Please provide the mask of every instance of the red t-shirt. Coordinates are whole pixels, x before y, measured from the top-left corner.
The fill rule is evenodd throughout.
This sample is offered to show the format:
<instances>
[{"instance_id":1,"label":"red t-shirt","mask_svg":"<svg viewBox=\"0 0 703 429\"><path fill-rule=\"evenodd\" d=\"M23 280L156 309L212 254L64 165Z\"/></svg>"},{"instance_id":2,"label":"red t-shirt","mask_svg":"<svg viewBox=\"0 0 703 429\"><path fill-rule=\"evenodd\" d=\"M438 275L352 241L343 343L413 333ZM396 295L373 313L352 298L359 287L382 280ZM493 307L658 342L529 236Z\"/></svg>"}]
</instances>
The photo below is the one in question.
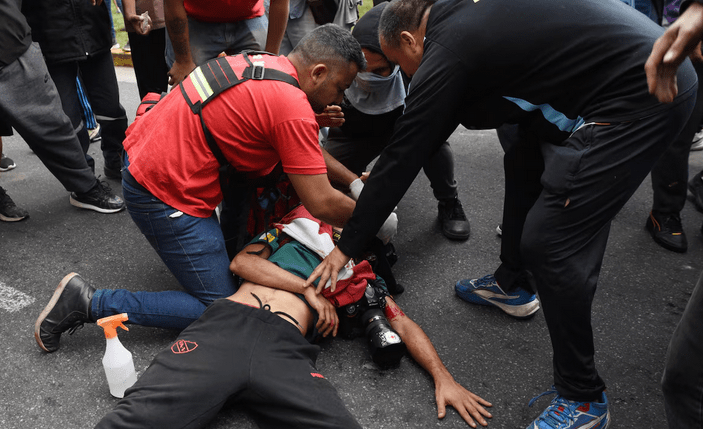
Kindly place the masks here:
<instances>
[{"instance_id":1,"label":"red t-shirt","mask_svg":"<svg viewBox=\"0 0 703 429\"><path fill-rule=\"evenodd\" d=\"M236 22L264 15L264 0L184 0L185 9L188 15L200 21L211 22Z\"/></svg>"},{"instance_id":2,"label":"red t-shirt","mask_svg":"<svg viewBox=\"0 0 703 429\"><path fill-rule=\"evenodd\" d=\"M266 175L280 161L285 173L304 175L326 174L327 170L318 141L319 128L312 109L303 91L285 82L265 80L255 81L249 80L224 91L209 102L203 109L203 116L208 127L228 161L239 171L255 176ZM130 160L129 171L137 181L163 202L185 213L199 217L209 217L222 199L219 178L219 164L207 144L198 115L191 111L179 88L175 88L151 110L130 126L124 144ZM254 61L264 61L267 68L279 69L297 78L296 70L286 57L264 56L249 56ZM242 56L226 57L238 77L247 65Z\"/></svg>"}]
</instances>

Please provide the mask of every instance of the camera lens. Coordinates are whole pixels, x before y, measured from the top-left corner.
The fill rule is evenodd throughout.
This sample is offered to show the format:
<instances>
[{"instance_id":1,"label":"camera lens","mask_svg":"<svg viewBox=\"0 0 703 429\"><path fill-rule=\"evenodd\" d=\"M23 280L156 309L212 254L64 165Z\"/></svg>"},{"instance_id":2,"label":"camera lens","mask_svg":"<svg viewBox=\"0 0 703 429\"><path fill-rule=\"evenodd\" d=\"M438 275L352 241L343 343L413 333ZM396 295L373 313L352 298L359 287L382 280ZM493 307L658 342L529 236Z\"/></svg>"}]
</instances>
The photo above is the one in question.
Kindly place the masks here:
<instances>
[{"instance_id":1,"label":"camera lens","mask_svg":"<svg viewBox=\"0 0 703 429\"><path fill-rule=\"evenodd\" d=\"M405 353L406 347L399 335L392 328L380 309L370 309L364 313L363 317L366 322L366 336L369 342L371 355L374 362L383 367L397 366Z\"/></svg>"}]
</instances>

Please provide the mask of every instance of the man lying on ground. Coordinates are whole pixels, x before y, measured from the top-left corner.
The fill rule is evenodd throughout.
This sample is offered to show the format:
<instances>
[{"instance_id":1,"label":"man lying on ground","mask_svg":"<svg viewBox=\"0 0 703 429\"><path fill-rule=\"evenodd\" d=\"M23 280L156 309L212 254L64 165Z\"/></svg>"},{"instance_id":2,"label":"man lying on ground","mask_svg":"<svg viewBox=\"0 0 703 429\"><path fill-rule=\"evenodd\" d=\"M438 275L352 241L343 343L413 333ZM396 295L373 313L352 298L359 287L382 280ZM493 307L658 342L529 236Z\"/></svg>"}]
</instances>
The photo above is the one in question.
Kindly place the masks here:
<instances>
[{"instance_id":1,"label":"man lying on ground","mask_svg":"<svg viewBox=\"0 0 703 429\"><path fill-rule=\"evenodd\" d=\"M314 287L303 287L307 277L321 260L320 256L334 247L331 227L315 219L300 205L274 229L253 240L232 261L230 269L245 280L236 293L211 305L200 318L184 330L173 345L157 355L147 370L114 409L98 423L97 428L167 427L201 427L211 420L229 398L244 405L261 428L297 427L302 428L361 428L359 424L346 408L333 386L314 366L320 348L308 342L315 329L324 336L337 334L339 319L331 301L341 304L360 298L366 288L366 278L372 272L364 262L347 266L349 274L344 290L338 281L336 290L327 289L319 295ZM433 378L439 418L444 418L446 405L452 405L470 426L476 427L474 420L485 426L491 415L485 408L492 405L458 384L444 366L427 335L387 296L385 313L393 327L404 340L411 355Z\"/></svg>"}]
</instances>

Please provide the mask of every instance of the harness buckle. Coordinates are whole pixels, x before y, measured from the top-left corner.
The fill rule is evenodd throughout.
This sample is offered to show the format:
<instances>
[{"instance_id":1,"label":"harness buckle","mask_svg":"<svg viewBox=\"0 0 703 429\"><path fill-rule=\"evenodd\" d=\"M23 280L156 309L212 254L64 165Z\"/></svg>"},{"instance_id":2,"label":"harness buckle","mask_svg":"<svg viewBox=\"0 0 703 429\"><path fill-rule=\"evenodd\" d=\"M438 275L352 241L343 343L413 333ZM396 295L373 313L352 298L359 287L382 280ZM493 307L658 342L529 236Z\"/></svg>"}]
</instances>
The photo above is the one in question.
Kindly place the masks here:
<instances>
[{"instance_id":1,"label":"harness buckle","mask_svg":"<svg viewBox=\"0 0 703 429\"><path fill-rule=\"evenodd\" d=\"M259 64L253 64L252 69L251 79L258 80L264 80L265 68L263 65Z\"/></svg>"}]
</instances>

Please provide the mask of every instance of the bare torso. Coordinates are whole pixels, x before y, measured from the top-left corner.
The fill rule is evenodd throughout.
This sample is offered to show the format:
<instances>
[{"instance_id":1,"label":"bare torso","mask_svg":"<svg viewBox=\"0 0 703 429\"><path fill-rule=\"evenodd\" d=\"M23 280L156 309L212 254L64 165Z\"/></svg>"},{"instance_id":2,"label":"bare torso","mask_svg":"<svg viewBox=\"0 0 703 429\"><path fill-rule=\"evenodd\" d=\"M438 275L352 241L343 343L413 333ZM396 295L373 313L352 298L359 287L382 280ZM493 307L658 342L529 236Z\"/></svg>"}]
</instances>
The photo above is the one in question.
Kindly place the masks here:
<instances>
[{"instance_id":1,"label":"bare torso","mask_svg":"<svg viewBox=\"0 0 703 429\"><path fill-rule=\"evenodd\" d=\"M313 322L313 314L304 301L290 292L255 284L251 282L245 281L240 287L236 293L228 297L232 301L252 306L258 308L262 308L268 306L266 309L272 312L282 312L288 315L298 322L298 325L290 318L280 314L276 314L281 318L297 327L304 336Z\"/></svg>"}]
</instances>

